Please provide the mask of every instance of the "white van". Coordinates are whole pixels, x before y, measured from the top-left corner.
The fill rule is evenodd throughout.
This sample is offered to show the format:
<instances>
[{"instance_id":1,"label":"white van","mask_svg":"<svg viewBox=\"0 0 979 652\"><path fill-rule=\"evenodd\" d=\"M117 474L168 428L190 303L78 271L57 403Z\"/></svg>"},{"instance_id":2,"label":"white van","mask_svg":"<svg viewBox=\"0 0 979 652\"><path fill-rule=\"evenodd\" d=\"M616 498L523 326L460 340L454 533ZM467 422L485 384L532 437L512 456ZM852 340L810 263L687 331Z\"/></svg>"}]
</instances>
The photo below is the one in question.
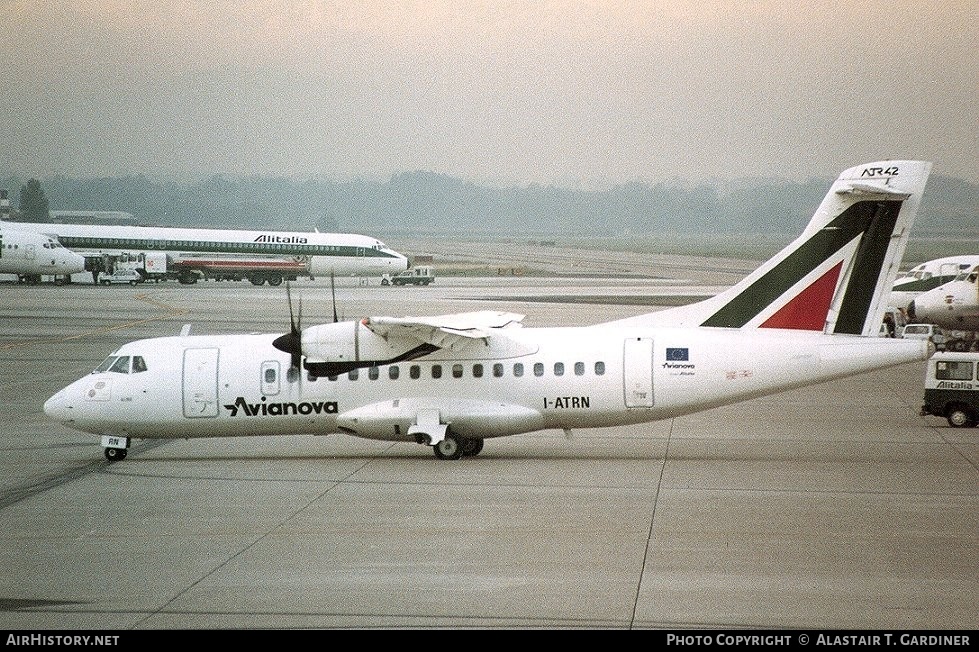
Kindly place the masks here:
<instances>
[{"instance_id":1,"label":"white van","mask_svg":"<svg viewBox=\"0 0 979 652\"><path fill-rule=\"evenodd\" d=\"M127 284L135 286L143 281L143 277L134 269L116 269L112 274L100 276L99 283L103 285L118 284Z\"/></svg>"},{"instance_id":2,"label":"white van","mask_svg":"<svg viewBox=\"0 0 979 652\"><path fill-rule=\"evenodd\" d=\"M920 412L922 416L932 415L946 418L951 427L972 427L979 423L979 353L968 353L946 352L934 354L927 362L925 379L924 402Z\"/></svg>"},{"instance_id":3,"label":"white van","mask_svg":"<svg viewBox=\"0 0 979 652\"><path fill-rule=\"evenodd\" d=\"M931 324L917 323L912 323L905 326L900 336L906 339L919 339L932 341L938 351L944 351L946 347L946 337L940 328Z\"/></svg>"}]
</instances>

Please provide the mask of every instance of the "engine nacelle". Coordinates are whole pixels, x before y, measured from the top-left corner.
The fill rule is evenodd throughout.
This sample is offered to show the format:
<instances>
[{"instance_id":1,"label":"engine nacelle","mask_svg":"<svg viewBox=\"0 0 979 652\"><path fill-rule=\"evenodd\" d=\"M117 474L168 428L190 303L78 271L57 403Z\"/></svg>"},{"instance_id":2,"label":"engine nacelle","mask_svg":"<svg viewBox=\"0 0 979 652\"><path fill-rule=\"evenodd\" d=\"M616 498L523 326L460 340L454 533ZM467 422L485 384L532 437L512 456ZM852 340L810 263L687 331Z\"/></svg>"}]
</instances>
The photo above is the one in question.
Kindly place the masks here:
<instances>
[{"instance_id":1,"label":"engine nacelle","mask_svg":"<svg viewBox=\"0 0 979 652\"><path fill-rule=\"evenodd\" d=\"M360 321L346 321L308 327L302 331L302 354L306 357L307 367L321 363L336 363L335 368L368 366L372 363L383 364L401 359L413 349L423 345L420 341L413 346L411 342L400 339L390 342L369 329Z\"/></svg>"}]
</instances>

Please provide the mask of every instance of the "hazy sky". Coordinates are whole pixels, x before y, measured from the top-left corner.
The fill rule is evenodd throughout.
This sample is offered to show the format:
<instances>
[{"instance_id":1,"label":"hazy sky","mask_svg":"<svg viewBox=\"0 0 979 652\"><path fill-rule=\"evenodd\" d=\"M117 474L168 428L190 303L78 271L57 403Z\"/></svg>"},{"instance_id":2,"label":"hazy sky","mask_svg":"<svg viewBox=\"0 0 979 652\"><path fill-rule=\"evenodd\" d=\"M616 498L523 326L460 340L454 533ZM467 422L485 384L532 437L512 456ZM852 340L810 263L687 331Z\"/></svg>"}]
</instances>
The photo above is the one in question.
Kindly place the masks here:
<instances>
[{"instance_id":1,"label":"hazy sky","mask_svg":"<svg viewBox=\"0 0 979 652\"><path fill-rule=\"evenodd\" d=\"M756 176L802 179L833 176L849 165L885 158L922 158L935 161L935 172L979 182L979 1L861 0L857 2L695 1L571 1L355 0L278 2L81 0L74 2L0 0L0 175L101 177L135 173L157 178L197 179L214 173L385 178L396 172L424 169L490 185L536 183L591 188L635 180L697 182Z\"/></svg>"}]
</instances>

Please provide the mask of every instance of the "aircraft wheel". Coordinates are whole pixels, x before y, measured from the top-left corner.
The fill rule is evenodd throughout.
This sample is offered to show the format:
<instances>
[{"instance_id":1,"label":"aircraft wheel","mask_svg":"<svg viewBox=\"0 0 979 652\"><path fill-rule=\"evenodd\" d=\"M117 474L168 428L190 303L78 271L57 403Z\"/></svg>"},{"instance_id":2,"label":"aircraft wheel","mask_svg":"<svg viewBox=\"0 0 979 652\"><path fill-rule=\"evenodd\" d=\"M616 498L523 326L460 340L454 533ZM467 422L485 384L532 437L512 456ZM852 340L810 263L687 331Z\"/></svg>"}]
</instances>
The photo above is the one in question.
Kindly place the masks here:
<instances>
[{"instance_id":1,"label":"aircraft wheel","mask_svg":"<svg viewBox=\"0 0 979 652\"><path fill-rule=\"evenodd\" d=\"M390 281L387 279L385 278L381 280L381 284L382 286L386 286L390 285Z\"/></svg>"},{"instance_id":2,"label":"aircraft wheel","mask_svg":"<svg viewBox=\"0 0 979 652\"><path fill-rule=\"evenodd\" d=\"M974 415L967 409L960 406L954 406L948 411L947 416L948 423L953 427L972 427L976 425L976 421Z\"/></svg>"},{"instance_id":3,"label":"aircraft wheel","mask_svg":"<svg viewBox=\"0 0 979 652\"><path fill-rule=\"evenodd\" d=\"M477 455L483 450L484 440L481 438L467 438L462 440L462 455L468 457Z\"/></svg>"},{"instance_id":4,"label":"aircraft wheel","mask_svg":"<svg viewBox=\"0 0 979 652\"><path fill-rule=\"evenodd\" d=\"M120 461L126 458L127 453L126 449L114 448L105 448L104 451L105 457L110 461Z\"/></svg>"},{"instance_id":5,"label":"aircraft wheel","mask_svg":"<svg viewBox=\"0 0 979 652\"><path fill-rule=\"evenodd\" d=\"M461 458L463 454L463 447L457 439L452 435L447 435L444 439L433 447L436 458L447 460L457 460Z\"/></svg>"}]
</instances>

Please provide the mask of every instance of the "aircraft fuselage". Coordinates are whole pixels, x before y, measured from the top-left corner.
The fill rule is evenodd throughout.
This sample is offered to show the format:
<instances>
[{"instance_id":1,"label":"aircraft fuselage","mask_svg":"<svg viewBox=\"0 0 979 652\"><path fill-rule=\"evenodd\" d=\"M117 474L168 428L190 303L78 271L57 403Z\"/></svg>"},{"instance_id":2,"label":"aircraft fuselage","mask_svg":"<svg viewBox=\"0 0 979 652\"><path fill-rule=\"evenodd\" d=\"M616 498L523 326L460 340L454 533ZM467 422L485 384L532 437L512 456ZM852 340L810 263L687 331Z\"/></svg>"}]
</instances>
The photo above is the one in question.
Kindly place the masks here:
<instances>
[{"instance_id":1,"label":"aircraft fuselage","mask_svg":"<svg viewBox=\"0 0 979 652\"><path fill-rule=\"evenodd\" d=\"M430 414L460 436L482 439L552 428L569 429L623 425L667 418L869 370L927 357L921 342L771 329L744 331L733 329L612 328L589 327L517 329L486 344L480 340L456 352L441 350L417 360L360 368L351 373L314 379L290 369L290 356L271 346L277 335L188 336L142 340L124 345L98 370L67 387L46 402L45 412L70 427L97 434L147 438L345 433L390 441L415 441L408 430Z\"/></svg>"}]
</instances>

